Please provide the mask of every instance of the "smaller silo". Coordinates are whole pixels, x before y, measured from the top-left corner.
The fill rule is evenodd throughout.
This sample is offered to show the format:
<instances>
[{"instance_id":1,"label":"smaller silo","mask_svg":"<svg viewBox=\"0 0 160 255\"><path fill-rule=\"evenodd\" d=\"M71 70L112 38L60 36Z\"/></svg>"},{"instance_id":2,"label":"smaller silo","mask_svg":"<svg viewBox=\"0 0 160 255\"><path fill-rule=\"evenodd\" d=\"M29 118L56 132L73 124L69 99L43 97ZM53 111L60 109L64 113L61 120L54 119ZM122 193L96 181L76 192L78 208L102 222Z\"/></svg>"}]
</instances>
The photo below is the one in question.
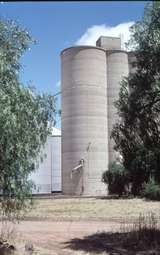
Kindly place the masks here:
<instances>
[{"instance_id":1,"label":"smaller silo","mask_svg":"<svg viewBox=\"0 0 160 255\"><path fill-rule=\"evenodd\" d=\"M109 147L109 161L110 163L116 160L117 155L114 149L114 143L113 139L110 138L112 130L114 125L118 120L119 117L117 113L117 110L114 104L118 99L119 98L120 84L122 82L123 78L128 76L129 69L128 64L128 56L127 52L120 50L113 50L107 52L107 79L108 107L108 121Z\"/></svg>"},{"instance_id":2,"label":"smaller silo","mask_svg":"<svg viewBox=\"0 0 160 255\"><path fill-rule=\"evenodd\" d=\"M106 50L106 56L107 66L106 64L107 80L106 86L107 92L107 99L108 121L108 145L109 163L114 162L112 161L116 160L117 154L114 149L114 143L113 139L110 138L112 130L114 125L118 120L117 110L116 109L114 104L116 100L118 100L119 96L120 84L123 78L127 76L128 76L129 69L128 60L128 54L125 50L121 50L121 39L117 37L108 37L102 36L97 40L96 45L100 47L101 47ZM133 61L133 57L131 55L132 59Z\"/></svg>"}]
</instances>

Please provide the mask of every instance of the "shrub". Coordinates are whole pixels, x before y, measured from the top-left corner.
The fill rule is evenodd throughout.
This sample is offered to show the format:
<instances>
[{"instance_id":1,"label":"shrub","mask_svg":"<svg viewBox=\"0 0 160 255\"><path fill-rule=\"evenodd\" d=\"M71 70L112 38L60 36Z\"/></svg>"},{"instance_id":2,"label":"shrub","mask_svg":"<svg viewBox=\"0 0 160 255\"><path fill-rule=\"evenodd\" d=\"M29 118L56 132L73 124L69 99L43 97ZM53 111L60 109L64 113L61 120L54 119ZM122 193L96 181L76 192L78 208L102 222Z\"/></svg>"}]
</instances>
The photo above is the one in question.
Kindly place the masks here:
<instances>
[{"instance_id":1,"label":"shrub","mask_svg":"<svg viewBox=\"0 0 160 255\"><path fill-rule=\"evenodd\" d=\"M148 199L152 200L156 200L160 201L160 185L156 184L152 179L151 181L144 185L144 189L142 193L142 196Z\"/></svg>"},{"instance_id":2,"label":"shrub","mask_svg":"<svg viewBox=\"0 0 160 255\"><path fill-rule=\"evenodd\" d=\"M102 181L108 185L108 188L109 194L117 194L120 196L128 194L129 190L129 180L128 175L123 166L123 165L118 162L115 162L111 163L108 170L104 172L102 177Z\"/></svg>"}]
</instances>

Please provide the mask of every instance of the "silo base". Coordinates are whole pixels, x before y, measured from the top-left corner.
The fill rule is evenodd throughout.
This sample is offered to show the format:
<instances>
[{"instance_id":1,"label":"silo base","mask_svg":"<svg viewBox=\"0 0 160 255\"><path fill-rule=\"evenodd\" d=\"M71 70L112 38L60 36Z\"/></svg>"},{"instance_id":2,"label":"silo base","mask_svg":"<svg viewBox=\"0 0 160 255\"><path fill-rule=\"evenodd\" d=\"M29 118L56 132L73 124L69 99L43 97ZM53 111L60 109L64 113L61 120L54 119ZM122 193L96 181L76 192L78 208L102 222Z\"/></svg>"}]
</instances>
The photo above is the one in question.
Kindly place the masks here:
<instances>
[{"instance_id":1,"label":"silo base","mask_svg":"<svg viewBox=\"0 0 160 255\"><path fill-rule=\"evenodd\" d=\"M64 195L79 196L89 197L92 196L104 196L108 195L108 189L107 185L102 182L97 182L95 183L88 183L88 185L84 187L82 187L73 191L73 188L71 191L71 189L66 187L66 190L64 186L62 192Z\"/></svg>"}]
</instances>

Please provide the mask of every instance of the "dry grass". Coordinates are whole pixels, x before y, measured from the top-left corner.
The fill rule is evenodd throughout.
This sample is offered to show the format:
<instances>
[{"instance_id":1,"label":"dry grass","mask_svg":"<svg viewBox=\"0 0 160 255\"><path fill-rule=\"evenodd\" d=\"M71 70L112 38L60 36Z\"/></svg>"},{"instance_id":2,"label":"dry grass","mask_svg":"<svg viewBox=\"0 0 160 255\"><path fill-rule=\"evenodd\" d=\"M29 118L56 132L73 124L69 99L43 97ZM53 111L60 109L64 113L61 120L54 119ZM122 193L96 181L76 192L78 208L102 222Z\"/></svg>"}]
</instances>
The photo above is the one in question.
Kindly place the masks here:
<instances>
[{"instance_id":1,"label":"dry grass","mask_svg":"<svg viewBox=\"0 0 160 255\"><path fill-rule=\"evenodd\" d=\"M140 213L146 214L152 212L158 217L160 216L160 202L148 202L144 200L140 199L118 199L84 198L66 198L56 199L52 198L50 199L34 199L34 204L33 208L30 212L25 219L33 220L51 220L55 221L60 220L69 220L73 221L82 220L96 220L94 221L103 220L118 221L126 219L130 220L133 219L138 218Z\"/></svg>"},{"instance_id":2,"label":"dry grass","mask_svg":"<svg viewBox=\"0 0 160 255\"><path fill-rule=\"evenodd\" d=\"M56 198L52 197L43 199L37 198L34 199L34 205L32 210L25 218L25 220L30 220L30 222L23 222L26 224L31 224L35 221L44 221L43 223L51 224L51 221L80 221L76 223L79 224L84 221L97 221L103 225L103 220L108 223L113 221L113 226L119 226L118 231L114 229L110 233L107 229L103 232L95 231L81 235L76 228L75 236L70 233L72 237L63 238L63 232L56 232L54 229L53 238L53 243L51 237L47 238L46 234L51 235L51 229L50 229L43 233L38 232L38 229L35 230L38 241L38 235L42 236L44 235L43 243L36 241L32 236L28 236L34 244L34 251L32 255L93 255L97 254L102 255L160 255L160 236L159 225L160 209L160 202L150 202L140 199L116 199L94 198ZM21 237L16 237L15 247L18 249L14 255L27 255L24 249L24 246L27 240L25 236L23 241ZM152 218L152 212L154 212L154 217ZM156 239L153 239L155 233ZM147 218L143 217L144 214ZM142 237L140 241L138 240Z\"/></svg>"},{"instance_id":3,"label":"dry grass","mask_svg":"<svg viewBox=\"0 0 160 255\"><path fill-rule=\"evenodd\" d=\"M137 222L124 226L122 232L107 232L95 233L91 235L86 236L82 238L74 238L65 243L66 248L70 249L73 251L84 251L91 255L96 254L121 255L160 255L160 226L157 219L153 213L149 213L148 215L140 215Z\"/></svg>"}]
</instances>

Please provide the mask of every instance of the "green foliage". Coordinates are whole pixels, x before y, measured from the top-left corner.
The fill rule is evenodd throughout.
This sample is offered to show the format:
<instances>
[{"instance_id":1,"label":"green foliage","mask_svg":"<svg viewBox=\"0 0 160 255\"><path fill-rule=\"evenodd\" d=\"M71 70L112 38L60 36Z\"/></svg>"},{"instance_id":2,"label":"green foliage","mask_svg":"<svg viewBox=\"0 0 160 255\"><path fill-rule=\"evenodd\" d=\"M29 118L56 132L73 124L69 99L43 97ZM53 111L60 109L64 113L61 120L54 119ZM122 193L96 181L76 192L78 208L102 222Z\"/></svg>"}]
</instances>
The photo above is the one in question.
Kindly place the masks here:
<instances>
[{"instance_id":1,"label":"green foliage","mask_svg":"<svg viewBox=\"0 0 160 255\"><path fill-rule=\"evenodd\" d=\"M20 63L19 62L22 55L33 41L27 32L13 22L0 20L0 135L0 172L1 210L4 215L10 217L18 216L21 210L27 208L31 192L32 183L28 181L28 176L35 168L35 164L40 153L41 148L44 144L50 131L51 127L54 123L55 106L53 96L45 94L38 94L32 89L28 87L24 87L19 80Z\"/></svg>"},{"instance_id":2,"label":"green foliage","mask_svg":"<svg viewBox=\"0 0 160 255\"><path fill-rule=\"evenodd\" d=\"M160 183L160 173L159 169L160 163L160 120L159 116L160 112L160 35L160 8L151 3L146 6L144 15L142 19L134 24L131 29L132 37L129 45L135 50L136 62L136 69L134 73L130 73L128 77L122 81L118 100L115 104L120 120L114 127L112 133L112 137L115 142L115 149L122 155L124 168L128 170L132 183L132 193L136 195L140 194L143 187L143 183L149 181L150 177L154 177L157 183Z\"/></svg>"},{"instance_id":3,"label":"green foliage","mask_svg":"<svg viewBox=\"0 0 160 255\"><path fill-rule=\"evenodd\" d=\"M152 179L148 182L148 183L144 185L144 189L142 193L142 196L148 199L152 200L156 200L160 201L160 185L156 184L155 183Z\"/></svg>"},{"instance_id":4,"label":"green foliage","mask_svg":"<svg viewBox=\"0 0 160 255\"><path fill-rule=\"evenodd\" d=\"M123 165L117 162L112 162L114 163L111 163L108 170L103 173L102 180L104 183L108 184L108 188L109 194L118 194L119 196L128 194L129 190L129 180L128 175L123 166Z\"/></svg>"}]
</instances>

